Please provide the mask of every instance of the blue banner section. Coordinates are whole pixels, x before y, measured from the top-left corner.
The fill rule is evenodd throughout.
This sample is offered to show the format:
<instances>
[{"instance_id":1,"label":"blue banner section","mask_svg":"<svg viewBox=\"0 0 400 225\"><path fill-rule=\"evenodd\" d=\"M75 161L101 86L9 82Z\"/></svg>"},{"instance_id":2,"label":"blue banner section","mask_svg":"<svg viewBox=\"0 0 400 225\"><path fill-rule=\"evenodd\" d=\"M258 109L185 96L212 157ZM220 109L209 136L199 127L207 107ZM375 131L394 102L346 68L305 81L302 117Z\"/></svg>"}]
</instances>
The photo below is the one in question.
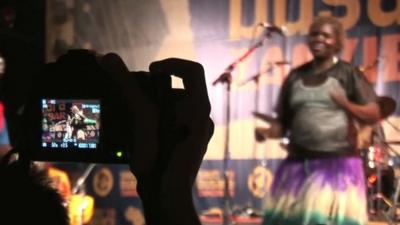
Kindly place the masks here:
<instances>
[{"instance_id":1,"label":"blue banner section","mask_svg":"<svg viewBox=\"0 0 400 225\"><path fill-rule=\"evenodd\" d=\"M192 191L195 205L201 218L204 223L214 223L221 222L221 218L224 207L226 201L228 201L233 215L239 217L250 209L254 211L254 216L256 220L262 214L263 202L273 178L272 174L277 167L280 160L235 160L229 161L224 172L224 162L219 160L206 160L203 163ZM144 219L141 207L141 202L137 194L136 187L136 179L129 169L128 165L111 165L97 164L87 178L84 183L85 194L95 198L95 208L93 218L91 224L103 224L108 223L122 225L140 224ZM69 173L72 189L90 165L84 164L58 163L54 165L58 168ZM224 191L225 185L225 173L228 181L229 193ZM251 223L255 221L247 221Z\"/></svg>"}]
</instances>

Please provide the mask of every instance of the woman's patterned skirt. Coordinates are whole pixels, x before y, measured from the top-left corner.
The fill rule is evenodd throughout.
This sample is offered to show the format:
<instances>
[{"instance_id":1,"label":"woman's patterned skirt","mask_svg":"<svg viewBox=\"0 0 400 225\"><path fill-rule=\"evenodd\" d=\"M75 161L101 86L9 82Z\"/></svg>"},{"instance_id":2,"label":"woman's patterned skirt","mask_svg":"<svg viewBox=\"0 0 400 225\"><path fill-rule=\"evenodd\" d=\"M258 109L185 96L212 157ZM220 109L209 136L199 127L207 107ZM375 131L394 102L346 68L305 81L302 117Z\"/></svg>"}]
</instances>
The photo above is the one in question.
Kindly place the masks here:
<instances>
[{"instance_id":1,"label":"woman's patterned skirt","mask_svg":"<svg viewBox=\"0 0 400 225\"><path fill-rule=\"evenodd\" d=\"M269 196L266 200L266 209L264 217L263 225L366 225L368 220L365 175L361 158L356 156L349 157L322 158L314 159L300 159L288 158L284 160L275 173L274 179Z\"/></svg>"}]
</instances>

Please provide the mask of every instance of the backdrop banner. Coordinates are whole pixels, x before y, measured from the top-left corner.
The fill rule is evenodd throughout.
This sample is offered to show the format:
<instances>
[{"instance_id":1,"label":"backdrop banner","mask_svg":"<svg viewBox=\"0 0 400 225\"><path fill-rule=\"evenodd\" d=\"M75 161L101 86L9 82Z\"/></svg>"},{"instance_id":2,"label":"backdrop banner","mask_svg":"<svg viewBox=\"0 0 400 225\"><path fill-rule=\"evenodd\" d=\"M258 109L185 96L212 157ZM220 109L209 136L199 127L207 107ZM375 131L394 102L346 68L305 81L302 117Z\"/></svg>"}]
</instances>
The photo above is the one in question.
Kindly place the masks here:
<instances>
[{"instance_id":1,"label":"backdrop banner","mask_svg":"<svg viewBox=\"0 0 400 225\"><path fill-rule=\"evenodd\" d=\"M289 70L311 59L305 40L309 25L314 17L320 15L333 15L343 23L346 31L345 48L339 57L360 67L379 95L388 96L398 101L400 97L400 0L300 0L296 1L282 0L133 0L96 0L47 0L47 45L46 56L48 61L52 61L71 48L81 48L92 49L100 53L114 52L119 54L132 71L148 70L148 65L153 61L171 57L181 57L199 62L204 66L212 109L211 116L217 126L193 189L196 206L203 222L209 224L218 223L225 204L229 201L230 213L233 217L243 215L241 223L257 223L258 215L262 214L263 204L276 167L286 154L279 140L254 141L254 127L269 125L251 115L255 111L267 114L273 114L280 87ZM143 224L143 217L135 186L135 179L126 166L118 165L98 165L87 181L88 193L95 197L95 224ZM399 105L394 113L382 123L388 140L400 140ZM229 105L226 96L226 83L212 84L233 62L237 62L232 71L231 93ZM279 30L284 26L285 33L269 32L268 26ZM229 127L229 145L225 147L225 134ZM228 179L228 191L224 191L224 173ZM245 219L247 209L252 211L255 216ZM228 105L230 109L230 122L225 118ZM399 151L398 145L390 145L394 151Z\"/></svg>"}]
</instances>

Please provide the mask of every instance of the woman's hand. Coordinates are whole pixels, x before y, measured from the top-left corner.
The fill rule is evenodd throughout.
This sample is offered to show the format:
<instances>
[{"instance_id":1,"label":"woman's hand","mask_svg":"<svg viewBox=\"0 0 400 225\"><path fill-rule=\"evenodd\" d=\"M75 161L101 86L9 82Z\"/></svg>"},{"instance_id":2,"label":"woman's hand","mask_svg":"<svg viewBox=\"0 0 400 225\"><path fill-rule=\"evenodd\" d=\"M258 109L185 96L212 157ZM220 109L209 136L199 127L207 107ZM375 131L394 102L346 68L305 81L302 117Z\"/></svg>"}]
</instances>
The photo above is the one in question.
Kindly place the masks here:
<instances>
[{"instance_id":1,"label":"woman's hand","mask_svg":"<svg viewBox=\"0 0 400 225\"><path fill-rule=\"evenodd\" d=\"M282 127L278 120L275 118L269 115L264 114L257 112L253 112L254 116L261 119L269 124L269 128L261 127L257 127L255 130L255 137L257 141L264 141L267 137L276 139L277 138L281 138L283 135L282 131Z\"/></svg>"}]
</instances>

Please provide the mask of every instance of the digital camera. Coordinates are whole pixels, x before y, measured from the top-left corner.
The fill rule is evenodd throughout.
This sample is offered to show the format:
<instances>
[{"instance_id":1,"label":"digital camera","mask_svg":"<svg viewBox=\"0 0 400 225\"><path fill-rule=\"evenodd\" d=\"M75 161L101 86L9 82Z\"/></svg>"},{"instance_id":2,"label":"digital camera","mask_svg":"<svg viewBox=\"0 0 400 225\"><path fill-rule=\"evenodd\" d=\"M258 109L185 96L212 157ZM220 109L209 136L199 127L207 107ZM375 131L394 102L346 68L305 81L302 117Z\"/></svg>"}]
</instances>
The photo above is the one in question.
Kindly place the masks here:
<instances>
[{"instance_id":1,"label":"digital camera","mask_svg":"<svg viewBox=\"0 0 400 225\"><path fill-rule=\"evenodd\" d=\"M24 125L21 146L30 160L45 161L70 161L104 163L127 163L133 147L133 130L132 103L127 101L127 97L117 77L122 75L118 69L114 72L103 68L100 56L86 50L72 50L60 57L56 62L45 64L41 72L34 77L33 87L24 111Z\"/></svg>"}]
</instances>

